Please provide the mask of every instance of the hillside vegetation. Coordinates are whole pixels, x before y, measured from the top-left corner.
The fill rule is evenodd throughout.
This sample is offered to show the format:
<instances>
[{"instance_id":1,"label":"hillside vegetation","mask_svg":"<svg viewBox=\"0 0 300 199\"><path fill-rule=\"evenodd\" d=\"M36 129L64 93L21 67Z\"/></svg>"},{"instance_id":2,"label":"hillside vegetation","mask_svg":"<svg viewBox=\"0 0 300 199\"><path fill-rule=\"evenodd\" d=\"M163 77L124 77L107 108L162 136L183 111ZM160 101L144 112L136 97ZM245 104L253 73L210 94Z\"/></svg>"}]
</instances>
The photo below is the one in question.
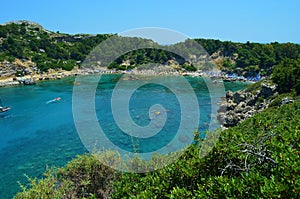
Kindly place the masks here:
<instances>
[{"instance_id":1,"label":"hillside vegetation","mask_svg":"<svg viewBox=\"0 0 300 199\"><path fill-rule=\"evenodd\" d=\"M22 60L30 60L35 63L35 64L40 71L46 71L50 68L62 68L66 70L71 70L76 64L81 62L85 57L96 45L110 36L109 34L87 35L85 34L71 35L56 33L46 30L41 26L37 24L25 21L21 21L17 23L10 23L0 26L0 61L5 61L13 62L16 58Z\"/></svg>"},{"instance_id":2,"label":"hillside vegetation","mask_svg":"<svg viewBox=\"0 0 300 199\"><path fill-rule=\"evenodd\" d=\"M17 21L17 22L0 25L0 62L2 62L2 67L9 65L17 59L24 61L30 60L31 66L34 67L36 72L46 71L50 68L56 69L61 68L67 70L71 70L75 66L79 66L89 53L100 43L114 34L99 34L95 35L83 34L70 35L46 30L38 24L26 21ZM195 39L208 53L218 66L226 73L234 73L248 77L259 75L266 76L271 75L274 66L281 64L287 60L295 60L299 58L300 50L300 45L291 43L286 43L282 44L275 42L268 44L250 43L252 42L242 43L238 43L227 41L223 41L208 39ZM189 63L189 60L184 60L176 54L167 51L150 48L146 48L130 52L121 56L108 67L121 70L129 69L141 64L151 62L163 64L176 63L185 70L193 71L197 69ZM154 47L159 45L152 41ZM189 54L193 57L193 53Z\"/></svg>"}]
</instances>

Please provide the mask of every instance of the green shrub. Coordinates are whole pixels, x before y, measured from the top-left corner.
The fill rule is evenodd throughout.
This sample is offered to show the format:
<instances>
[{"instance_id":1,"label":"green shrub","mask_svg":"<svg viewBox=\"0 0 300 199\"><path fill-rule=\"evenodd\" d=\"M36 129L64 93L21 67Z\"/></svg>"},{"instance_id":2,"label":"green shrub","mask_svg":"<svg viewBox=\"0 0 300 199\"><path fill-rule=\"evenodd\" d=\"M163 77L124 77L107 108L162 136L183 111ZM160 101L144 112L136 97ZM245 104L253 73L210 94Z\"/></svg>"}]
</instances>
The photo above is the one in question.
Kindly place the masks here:
<instances>
[{"instance_id":1,"label":"green shrub","mask_svg":"<svg viewBox=\"0 0 300 199\"><path fill-rule=\"evenodd\" d=\"M296 96L295 95L297 94L293 93L283 93L285 94L281 94L276 96L271 97L269 100L271 100L271 104L270 102L269 107L279 106L282 99L287 97L287 98L291 99L295 99Z\"/></svg>"},{"instance_id":2,"label":"green shrub","mask_svg":"<svg viewBox=\"0 0 300 199\"><path fill-rule=\"evenodd\" d=\"M256 82L252 84L249 84L246 89L246 92L249 92L254 93L259 90L261 89L261 82Z\"/></svg>"},{"instance_id":3,"label":"green shrub","mask_svg":"<svg viewBox=\"0 0 300 199\"><path fill-rule=\"evenodd\" d=\"M45 199L62 198L106 198L110 195L112 191L112 187L111 180L113 179L117 180L118 174L119 173L107 166L103 165L96 155L81 155L74 159L64 167L62 168L50 171L47 171L44 178L39 180L35 179L28 178L30 183L28 186L21 185L22 191L15 196L16 199L28 199L41 198ZM113 157L110 152L107 152L106 156Z\"/></svg>"},{"instance_id":4,"label":"green shrub","mask_svg":"<svg viewBox=\"0 0 300 199\"><path fill-rule=\"evenodd\" d=\"M283 59L279 64L274 67L274 70L272 75L272 79L277 85L278 83L278 89L279 93L287 93L293 91L291 90L295 90L298 95L300 95L300 58L296 59Z\"/></svg>"}]
</instances>

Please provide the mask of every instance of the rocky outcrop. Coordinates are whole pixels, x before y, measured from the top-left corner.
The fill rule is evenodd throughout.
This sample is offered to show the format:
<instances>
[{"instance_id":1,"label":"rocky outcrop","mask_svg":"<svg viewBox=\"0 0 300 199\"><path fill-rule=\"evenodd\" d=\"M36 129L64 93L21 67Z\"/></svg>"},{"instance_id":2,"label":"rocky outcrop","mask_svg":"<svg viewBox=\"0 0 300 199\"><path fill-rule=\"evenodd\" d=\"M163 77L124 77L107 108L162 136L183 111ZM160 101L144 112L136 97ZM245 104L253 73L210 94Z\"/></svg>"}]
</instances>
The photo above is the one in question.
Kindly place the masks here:
<instances>
[{"instance_id":1,"label":"rocky outcrop","mask_svg":"<svg viewBox=\"0 0 300 199\"><path fill-rule=\"evenodd\" d=\"M293 103L294 101L295 100L288 98L290 97L286 97L282 99L279 104L280 106L286 104Z\"/></svg>"},{"instance_id":2,"label":"rocky outcrop","mask_svg":"<svg viewBox=\"0 0 300 199\"><path fill-rule=\"evenodd\" d=\"M267 98L271 96L275 93L276 89L276 85L269 85L262 83L261 85L261 89L260 96L264 97L262 98Z\"/></svg>"},{"instance_id":3,"label":"rocky outcrop","mask_svg":"<svg viewBox=\"0 0 300 199\"><path fill-rule=\"evenodd\" d=\"M40 72L35 63L29 60L23 60L15 59L15 61L13 62L6 61L0 62L0 77L11 77L17 75L28 75L35 74Z\"/></svg>"},{"instance_id":4,"label":"rocky outcrop","mask_svg":"<svg viewBox=\"0 0 300 199\"><path fill-rule=\"evenodd\" d=\"M218 118L221 124L225 127L235 126L242 121L267 108L270 102L268 99L270 97L277 94L275 85L267 85L262 83L261 89L254 93L250 92L247 92L243 90L235 92L227 91L226 96L220 106L218 113ZM281 103L290 103L290 101L286 100Z\"/></svg>"}]
</instances>

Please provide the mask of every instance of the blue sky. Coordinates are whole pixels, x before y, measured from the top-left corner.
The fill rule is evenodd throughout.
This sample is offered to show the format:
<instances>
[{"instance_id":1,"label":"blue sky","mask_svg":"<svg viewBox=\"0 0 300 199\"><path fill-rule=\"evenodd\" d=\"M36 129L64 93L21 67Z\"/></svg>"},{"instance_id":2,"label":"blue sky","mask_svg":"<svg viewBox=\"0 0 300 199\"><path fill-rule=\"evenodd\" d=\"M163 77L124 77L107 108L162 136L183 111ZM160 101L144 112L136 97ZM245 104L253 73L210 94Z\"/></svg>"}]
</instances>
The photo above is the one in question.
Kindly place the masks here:
<instances>
[{"instance_id":1,"label":"blue sky","mask_svg":"<svg viewBox=\"0 0 300 199\"><path fill-rule=\"evenodd\" d=\"M39 23L47 29L67 33L117 33L136 28L149 27L160 27L175 30L185 34L190 37L195 38L208 38L244 42L248 41L266 43L275 41L282 42L291 42L300 43L300 1L296 0L222 0L207 1L195 0L108 0L74 0L70 1L64 0L56 0L48 1L39 0L23 1L12 0L1 2L0 24L10 21L23 19L33 21Z\"/></svg>"}]
</instances>

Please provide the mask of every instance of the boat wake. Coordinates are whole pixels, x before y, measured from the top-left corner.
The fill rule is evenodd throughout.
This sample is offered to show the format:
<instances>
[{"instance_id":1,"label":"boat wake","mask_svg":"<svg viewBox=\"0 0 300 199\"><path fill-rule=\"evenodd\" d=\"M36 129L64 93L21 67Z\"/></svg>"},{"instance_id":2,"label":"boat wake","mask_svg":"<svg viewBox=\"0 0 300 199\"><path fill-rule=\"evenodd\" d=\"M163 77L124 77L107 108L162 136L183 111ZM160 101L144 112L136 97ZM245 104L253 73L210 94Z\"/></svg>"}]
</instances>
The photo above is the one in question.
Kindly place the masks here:
<instances>
[{"instance_id":1,"label":"boat wake","mask_svg":"<svg viewBox=\"0 0 300 199\"><path fill-rule=\"evenodd\" d=\"M52 100L47 101L46 104L48 104L60 101L61 99L62 98L58 97L56 98L55 98Z\"/></svg>"}]
</instances>

